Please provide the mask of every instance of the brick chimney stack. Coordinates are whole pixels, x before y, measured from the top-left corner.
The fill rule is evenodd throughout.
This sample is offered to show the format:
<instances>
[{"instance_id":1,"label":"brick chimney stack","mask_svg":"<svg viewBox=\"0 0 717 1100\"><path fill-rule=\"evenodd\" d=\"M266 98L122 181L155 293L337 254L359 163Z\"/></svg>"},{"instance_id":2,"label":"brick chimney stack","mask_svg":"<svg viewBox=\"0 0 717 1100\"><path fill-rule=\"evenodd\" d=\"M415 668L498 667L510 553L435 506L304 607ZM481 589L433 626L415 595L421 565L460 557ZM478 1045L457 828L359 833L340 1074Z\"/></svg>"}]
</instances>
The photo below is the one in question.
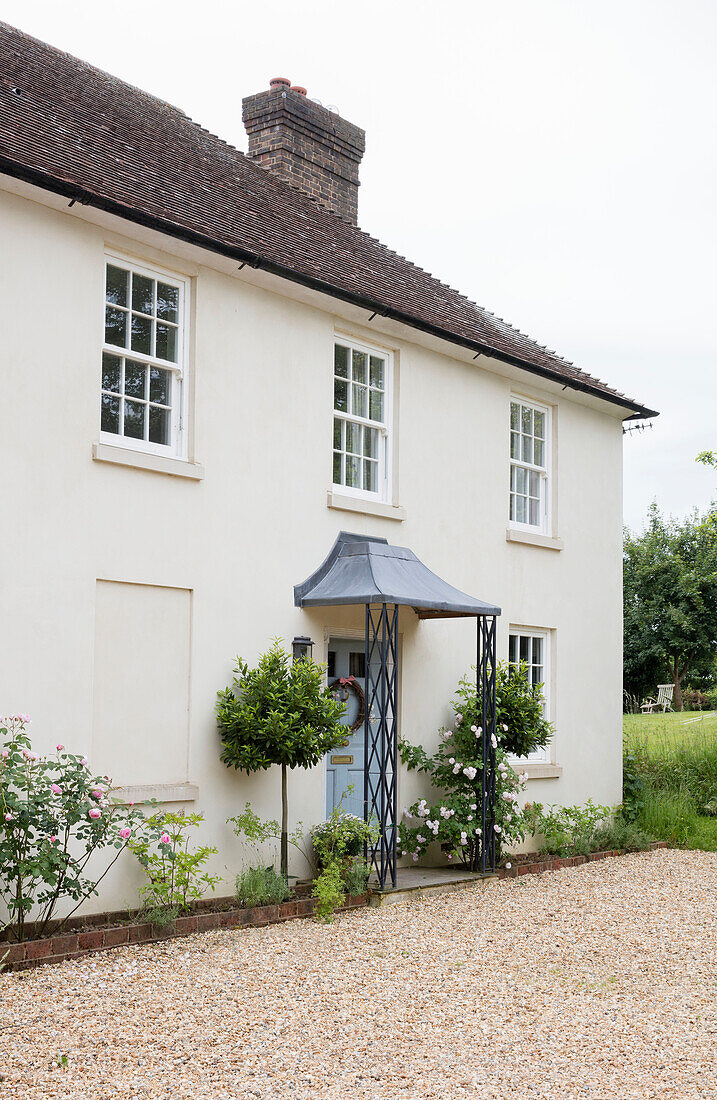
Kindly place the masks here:
<instances>
[{"instance_id":1,"label":"brick chimney stack","mask_svg":"<svg viewBox=\"0 0 717 1100\"><path fill-rule=\"evenodd\" d=\"M291 85L286 78L273 78L269 89L243 99L243 121L249 137L249 156L257 163L316 199L329 209L356 224L358 203L359 167L365 148L365 131L342 118L335 112L307 98L306 89Z\"/></svg>"}]
</instances>

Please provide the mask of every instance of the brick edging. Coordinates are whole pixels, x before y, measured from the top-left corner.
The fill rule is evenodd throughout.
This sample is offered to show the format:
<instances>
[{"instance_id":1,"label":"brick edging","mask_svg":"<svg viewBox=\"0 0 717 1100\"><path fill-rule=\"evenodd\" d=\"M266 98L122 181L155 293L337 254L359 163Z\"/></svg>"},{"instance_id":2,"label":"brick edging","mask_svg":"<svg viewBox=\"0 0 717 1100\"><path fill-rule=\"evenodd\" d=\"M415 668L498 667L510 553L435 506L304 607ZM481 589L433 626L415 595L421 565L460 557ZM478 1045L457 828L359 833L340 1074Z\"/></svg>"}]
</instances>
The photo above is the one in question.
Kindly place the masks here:
<instances>
[{"instance_id":1,"label":"brick edging","mask_svg":"<svg viewBox=\"0 0 717 1100\"><path fill-rule=\"evenodd\" d=\"M202 912L178 918L161 929L149 923L126 924L119 927L93 928L20 943L0 943L0 967L7 971L23 970L47 963L56 963L121 946L162 941L201 932L224 928L258 927L314 915L318 905L317 898L305 897L274 905L215 912ZM348 897L341 911L368 905L368 894Z\"/></svg>"},{"instance_id":2,"label":"brick edging","mask_svg":"<svg viewBox=\"0 0 717 1100\"><path fill-rule=\"evenodd\" d=\"M514 878L527 874L537 874L581 865L589 862L593 862L607 858L637 853L618 850L590 852L587 856L579 855L571 857L552 857L545 859L515 864L509 869L504 867L497 870L497 877L501 879L508 878ZM652 843L646 848L637 851L652 851L657 849L670 847L667 841L657 841Z\"/></svg>"}]
</instances>

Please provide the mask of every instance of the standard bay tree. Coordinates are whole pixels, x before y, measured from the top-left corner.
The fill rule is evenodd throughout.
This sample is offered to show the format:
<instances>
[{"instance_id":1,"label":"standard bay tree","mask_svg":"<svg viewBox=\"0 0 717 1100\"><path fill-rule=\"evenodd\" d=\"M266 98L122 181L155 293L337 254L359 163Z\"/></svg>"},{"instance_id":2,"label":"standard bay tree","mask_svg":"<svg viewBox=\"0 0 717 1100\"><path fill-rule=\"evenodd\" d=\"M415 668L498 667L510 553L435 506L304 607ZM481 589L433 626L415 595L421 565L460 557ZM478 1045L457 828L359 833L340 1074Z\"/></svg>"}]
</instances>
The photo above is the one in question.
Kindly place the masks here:
<instances>
[{"instance_id":1,"label":"standard bay tree","mask_svg":"<svg viewBox=\"0 0 717 1100\"><path fill-rule=\"evenodd\" d=\"M345 739L346 729L339 723L345 706L336 700L325 686L325 669L306 656L294 662L277 639L253 669L237 657L233 684L218 693L216 712L221 742L221 759L227 766L250 773L278 765L281 769L282 789L281 842L281 875L288 877L288 770L299 767L307 769L316 766L325 754L338 746Z\"/></svg>"}]
</instances>

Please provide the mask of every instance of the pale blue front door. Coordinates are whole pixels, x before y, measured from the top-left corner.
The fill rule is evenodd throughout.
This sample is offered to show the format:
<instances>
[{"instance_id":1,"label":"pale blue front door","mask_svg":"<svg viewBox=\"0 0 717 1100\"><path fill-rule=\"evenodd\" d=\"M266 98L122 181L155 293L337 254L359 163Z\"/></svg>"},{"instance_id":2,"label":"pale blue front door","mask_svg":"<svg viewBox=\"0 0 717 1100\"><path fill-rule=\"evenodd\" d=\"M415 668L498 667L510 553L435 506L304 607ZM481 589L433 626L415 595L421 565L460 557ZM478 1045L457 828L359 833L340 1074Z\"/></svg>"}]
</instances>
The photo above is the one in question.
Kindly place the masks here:
<instances>
[{"instance_id":1,"label":"pale blue front door","mask_svg":"<svg viewBox=\"0 0 717 1100\"><path fill-rule=\"evenodd\" d=\"M327 815L338 805L343 793L342 809L363 819L364 781L364 725L362 721L353 732L350 727L358 722L360 702L357 692L353 689L350 683L341 685L340 680L352 680L362 693L365 689L365 653L363 640L349 641L342 639L331 639L329 643L327 672L329 685L335 684L335 691L347 697L347 707L341 723L347 727L344 743L326 756ZM353 785L353 791L346 795L349 785Z\"/></svg>"}]
</instances>

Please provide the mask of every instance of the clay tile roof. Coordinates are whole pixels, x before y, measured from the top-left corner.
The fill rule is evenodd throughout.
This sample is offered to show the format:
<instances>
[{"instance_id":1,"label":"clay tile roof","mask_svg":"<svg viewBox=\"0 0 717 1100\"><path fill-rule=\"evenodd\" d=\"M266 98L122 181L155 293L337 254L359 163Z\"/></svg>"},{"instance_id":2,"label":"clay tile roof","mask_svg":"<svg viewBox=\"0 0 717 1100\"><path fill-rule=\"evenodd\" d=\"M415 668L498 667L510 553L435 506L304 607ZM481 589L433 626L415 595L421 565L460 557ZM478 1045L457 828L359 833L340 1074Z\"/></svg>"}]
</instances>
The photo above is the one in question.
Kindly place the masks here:
<instances>
[{"instance_id":1,"label":"clay tile roof","mask_svg":"<svg viewBox=\"0 0 717 1100\"><path fill-rule=\"evenodd\" d=\"M657 415L546 349L391 250L365 232L303 195L191 120L182 111L75 58L0 22L0 171L322 291L460 345L487 354L617 404L637 416Z\"/></svg>"}]
</instances>

